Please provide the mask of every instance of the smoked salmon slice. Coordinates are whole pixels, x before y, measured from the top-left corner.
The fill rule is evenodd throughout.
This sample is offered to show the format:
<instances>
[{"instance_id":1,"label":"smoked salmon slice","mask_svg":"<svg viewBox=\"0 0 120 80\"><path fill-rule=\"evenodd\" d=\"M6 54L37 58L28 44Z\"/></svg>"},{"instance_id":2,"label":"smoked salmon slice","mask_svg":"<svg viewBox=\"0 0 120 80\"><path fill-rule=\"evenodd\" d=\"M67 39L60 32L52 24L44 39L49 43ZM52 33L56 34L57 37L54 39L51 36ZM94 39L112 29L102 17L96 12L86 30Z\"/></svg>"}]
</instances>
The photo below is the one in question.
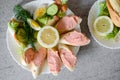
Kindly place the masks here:
<instances>
[{"instance_id":1,"label":"smoked salmon slice","mask_svg":"<svg viewBox=\"0 0 120 80\"><path fill-rule=\"evenodd\" d=\"M35 52L33 48L28 48L25 52L24 56L25 54L25 60L26 64L30 64L31 62L34 58L34 56Z\"/></svg>"},{"instance_id":2,"label":"smoked salmon slice","mask_svg":"<svg viewBox=\"0 0 120 80\"><path fill-rule=\"evenodd\" d=\"M62 36L60 40L60 43L74 46L82 46L86 45L90 43L90 41L85 35L80 32L74 30L74 31L69 32L63 35Z\"/></svg>"},{"instance_id":3,"label":"smoked salmon slice","mask_svg":"<svg viewBox=\"0 0 120 80\"><path fill-rule=\"evenodd\" d=\"M82 19L80 17L73 15L71 16L66 16L61 19L57 24L56 27L60 34L67 32L74 29L77 25L81 23Z\"/></svg>"},{"instance_id":4,"label":"smoked salmon slice","mask_svg":"<svg viewBox=\"0 0 120 80\"><path fill-rule=\"evenodd\" d=\"M74 56L73 52L68 48L69 47L63 44L59 44L58 49L59 47L59 51L60 57L64 65L71 71L75 70L74 69L74 67L76 63L77 59L75 55Z\"/></svg>"},{"instance_id":5,"label":"smoked salmon slice","mask_svg":"<svg viewBox=\"0 0 120 80\"><path fill-rule=\"evenodd\" d=\"M35 51L34 50L32 47L28 46L29 47L25 48L24 52L21 56L21 64L25 66L26 66L30 65L34 58Z\"/></svg>"},{"instance_id":6,"label":"smoked salmon slice","mask_svg":"<svg viewBox=\"0 0 120 80\"><path fill-rule=\"evenodd\" d=\"M34 63L36 66L40 66L43 62L44 63L45 60L47 55L47 49L42 47L40 48L39 49L36 53L34 57Z\"/></svg>"},{"instance_id":7,"label":"smoked salmon slice","mask_svg":"<svg viewBox=\"0 0 120 80\"><path fill-rule=\"evenodd\" d=\"M37 52L36 52L32 63L30 64L32 65L31 68L32 73L34 78L36 79L42 71L46 60L47 53L47 49L42 47L41 46Z\"/></svg>"},{"instance_id":8,"label":"smoked salmon slice","mask_svg":"<svg viewBox=\"0 0 120 80\"><path fill-rule=\"evenodd\" d=\"M57 75L60 71L62 66L62 62L59 55L57 50L52 49L48 49L47 57L48 61L48 65L50 69L50 71L53 75Z\"/></svg>"}]
</instances>

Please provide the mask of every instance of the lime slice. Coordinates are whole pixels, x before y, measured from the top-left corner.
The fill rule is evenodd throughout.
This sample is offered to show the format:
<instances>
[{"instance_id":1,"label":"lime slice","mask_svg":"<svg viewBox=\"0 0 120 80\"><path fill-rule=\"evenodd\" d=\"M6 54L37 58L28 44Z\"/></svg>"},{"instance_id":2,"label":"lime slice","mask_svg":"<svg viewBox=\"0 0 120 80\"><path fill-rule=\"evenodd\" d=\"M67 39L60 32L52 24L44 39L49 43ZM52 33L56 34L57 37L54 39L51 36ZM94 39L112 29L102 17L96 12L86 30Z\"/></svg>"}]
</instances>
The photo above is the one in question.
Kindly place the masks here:
<instances>
[{"instance_id":1,"label":"lime slice","mask_svg":"<svg viewBox=\"0 0 120 80\"><path fill-rule=\"evenodd\" d=\"M38 32L37 39L40 45L46 48L52 48L56 46L59 40L59 33L58 32L54 27L50 26L46 26L44 27Z\"/></svg>"},{"instance_id":2,"label":"lime slice","mask_svg":"<svg viewBox=\"0 0 120 80\"><path fill-rule=\"evenodd\" d=\"M101 16L97 18L96 19L94 23L94 28L95 32L101 36L105 36L113 31L113 27L114 28L112 20L107 16Z\"/></svg>"}]
</instances>

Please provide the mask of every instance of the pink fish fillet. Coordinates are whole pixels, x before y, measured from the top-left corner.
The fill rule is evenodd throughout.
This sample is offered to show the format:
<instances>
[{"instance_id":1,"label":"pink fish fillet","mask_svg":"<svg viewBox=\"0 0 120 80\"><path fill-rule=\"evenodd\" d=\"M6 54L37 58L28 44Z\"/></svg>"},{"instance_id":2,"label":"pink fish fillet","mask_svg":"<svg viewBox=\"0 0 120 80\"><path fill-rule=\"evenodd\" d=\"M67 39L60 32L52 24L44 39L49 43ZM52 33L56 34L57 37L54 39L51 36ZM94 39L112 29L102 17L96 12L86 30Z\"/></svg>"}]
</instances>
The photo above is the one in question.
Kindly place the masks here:
<instances>
[{"instance_id":1,"label":"pink fish fillet","mask_svg":"<svg viewBox=\"0 0 120 80\"><path fill-rule=\"evenodd\" d=\"M42 71L45 63L47 52L46 48L41 47L40 49L39 47L39 49L35 54L33 62L31 64L31 71L34 78L36 79Z\"/></svg>"},{"instance_id":2,"label":"pink fish fillet","mask_svg":"<svg viewBox=\"0 0 120 80\"><path fill-rule=\"evenodd\" d=\"M67 46L63 44L59 44L59 48L58 46L59 49L59 53L62 61L65 66L71 71L73 71L74 67L76 63L77 59L76 57L68 47L69 46Z\"/></svg>"},{"instance_id":3,"label":"pink fish fillet","mask_svg":"<svg viewBox=\"0 0 120 80\"><path fill-rule=\"evenodd\" d=\"M31 62L34 58L34 56L35 52L33 48L29 48L25 51L25 55L24 56L26 64L30 64Z\"/></svg>"},{"instance_id":4,"label":"pink fish fillet","mask_svg":"<svg viewBox=\"0 0 120 80\"><path fill-rule=\"evenodd\" d=\"M90 41L85 35L80 32L74 30L74 31L69 32L63 35L60 40L60 43L74 46L82 46L86 45L90 43Z\"/></svg>"},{"instance_id":5,"label":"pink fish fillet","mask_svg":"<svg viewBox=\"0 0 120 80\"><path fill-rule=\"evenodd\" d=\"M47 53L47 49L42 47L37 51L37 52L34 57L34 64L37 66L39 66L45 62L46 57Z\"/></svg>"},{"instance_id":6,"label":"pink fish fillet","mask_svg":"<svg viewBox=\"0 0 120 80\"><path fill-rule=\"evenodd\" d=\"M67 16L63 17L57 24L56 27L60 34L64 33L65 32L69 31L75 28L82 20L80 17L72 15L73 16Z\"/></svg>"},{"instance_id":7,"label":"pink fish fillet","mask_svg":"<svg viewBox=\"0 0 120 80\"><path fill-rule=\"evenodd\" d=\"M48 49L48 65L50 69L50 71L53 75L57 75L58 73L59 72L60 72L62 66L62 62L59 56L58 51L52 49Z\"/></svg>"}]
</instances>

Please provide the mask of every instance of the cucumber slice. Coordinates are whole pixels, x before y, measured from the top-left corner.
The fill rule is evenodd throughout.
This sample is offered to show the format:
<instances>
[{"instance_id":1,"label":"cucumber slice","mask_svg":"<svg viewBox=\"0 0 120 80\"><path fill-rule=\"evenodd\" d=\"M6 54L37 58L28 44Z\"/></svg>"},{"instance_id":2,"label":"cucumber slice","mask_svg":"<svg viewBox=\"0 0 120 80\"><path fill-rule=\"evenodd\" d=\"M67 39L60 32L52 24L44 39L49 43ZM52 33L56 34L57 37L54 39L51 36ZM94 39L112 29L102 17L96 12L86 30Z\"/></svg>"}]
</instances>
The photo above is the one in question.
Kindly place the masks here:
<instances>
[{"instance_id":1,"label":"cucumber slice","mask_svg":"<svg viewBox=\"0 0 120 80\"><path fill-rule=\"evenodd\" d=\"M43 16L45 17L38 18L38 22L41 26L45 26L46 25L48 21L48 17L47 16Z\"/></svg>"},{"instance_id":2,"label":"cucumber slice","mask_svg":"<svg viewBox=\"0 0 120 80\"><path fill-rule=\"evenodd\" d=\"M58 11L58 6L55 4L53 4L49 6L47 10L47 14L51 16L54 16Z\"/></svg>"}]
</instances>

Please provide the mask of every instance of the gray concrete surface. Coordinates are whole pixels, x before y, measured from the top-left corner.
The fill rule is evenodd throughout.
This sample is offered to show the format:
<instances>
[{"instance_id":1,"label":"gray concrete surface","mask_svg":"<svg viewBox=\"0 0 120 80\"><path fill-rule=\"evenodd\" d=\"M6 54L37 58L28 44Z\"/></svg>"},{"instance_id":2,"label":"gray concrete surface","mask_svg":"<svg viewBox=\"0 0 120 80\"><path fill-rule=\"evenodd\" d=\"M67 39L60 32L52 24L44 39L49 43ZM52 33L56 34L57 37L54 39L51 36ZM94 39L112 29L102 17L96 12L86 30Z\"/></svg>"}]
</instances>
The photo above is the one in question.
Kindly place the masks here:
<instances>
[{"instance_id":1,"label":"gray concrete surface","mask_svg":"<svg viewBox=\"0 0 120 80\"><path fill-rule=\"evenodd\" d=\"M87 18L89 10L92 5L96 0L69 0L69 8L77 15L81 16L83 19L82 23L81 24L82 32L83 32L91 39L91 43L87 46L81 47L77 56L78 60L75 71L73 72L68 71L67 69L63 69L57 77L56 75L56 77L50 74L42 75L41 74L37 80L120 80L120 49L116 50L112 50L102 47L98 44L93 39L90 34L88 29L87 22ZM12 9L14 5L22 1L23 0L0 0L0 80L33 80L31 73L23 69L14 61L10 55L6 45L6 37L7 23L13 14L13 13ZM24 2L29 1L31 0L24 0Z\"/></svg>"}]
</instances>

